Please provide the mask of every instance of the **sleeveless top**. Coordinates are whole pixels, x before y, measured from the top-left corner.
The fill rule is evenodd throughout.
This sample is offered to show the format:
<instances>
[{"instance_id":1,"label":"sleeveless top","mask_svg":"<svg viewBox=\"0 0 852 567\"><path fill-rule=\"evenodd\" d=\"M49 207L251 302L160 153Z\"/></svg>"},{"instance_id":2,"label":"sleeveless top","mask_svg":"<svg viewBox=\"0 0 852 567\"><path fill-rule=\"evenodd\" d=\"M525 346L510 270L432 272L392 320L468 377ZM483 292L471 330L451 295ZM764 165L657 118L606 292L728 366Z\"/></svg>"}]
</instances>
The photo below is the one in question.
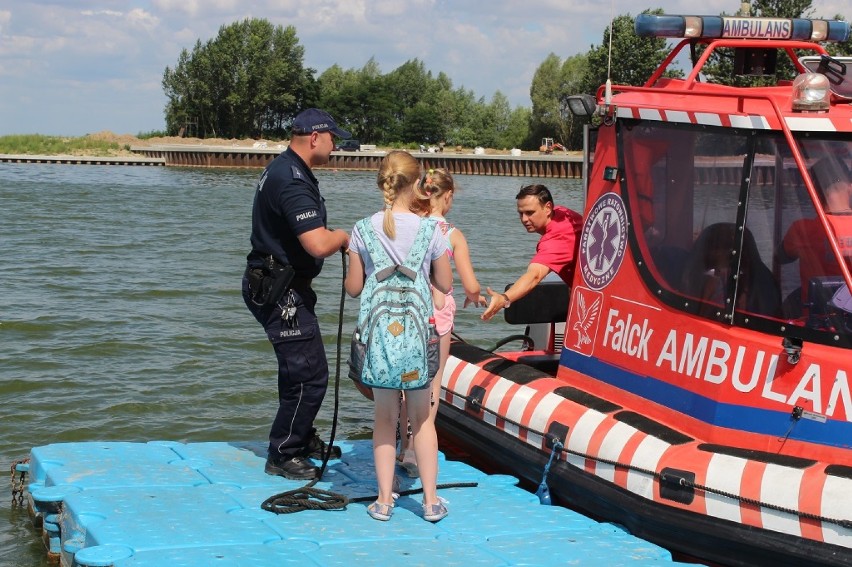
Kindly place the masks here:
<instances>
[{"instance_id":1,"label":"sleeveless top","mask_svg":"<svg viewBox=\"0 0 852 567\"><path fill-rule=\"evenodd\" d=\"M438 221L438 225L446 241L448 254L451 260L454 256L453 249L450 239L450 235L456 228L441 215L430 215L430 217L435 219Z\"/></svg>"}]
</instances>

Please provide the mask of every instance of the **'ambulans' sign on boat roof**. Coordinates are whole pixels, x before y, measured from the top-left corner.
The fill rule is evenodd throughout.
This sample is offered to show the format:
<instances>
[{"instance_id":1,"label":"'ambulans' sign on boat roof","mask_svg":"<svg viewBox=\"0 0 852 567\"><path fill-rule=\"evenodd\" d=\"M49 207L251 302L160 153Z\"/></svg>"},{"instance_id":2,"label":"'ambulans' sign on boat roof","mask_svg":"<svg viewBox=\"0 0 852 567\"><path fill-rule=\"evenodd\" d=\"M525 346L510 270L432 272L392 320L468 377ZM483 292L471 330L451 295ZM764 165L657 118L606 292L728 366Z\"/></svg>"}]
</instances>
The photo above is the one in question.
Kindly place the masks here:
<instances>
[{"instance_id":1,"label":"'ambulans' sign on boat roof","mask_svg":"<svg viewBox=\"0 0 852 567\"><path fill-rule=\"evenodd\" d=\"M732 17L723 17L722 38L768 39L790 39L792 32L792 22L788 19L783 19Z\"/></svg>"}]
</instances>

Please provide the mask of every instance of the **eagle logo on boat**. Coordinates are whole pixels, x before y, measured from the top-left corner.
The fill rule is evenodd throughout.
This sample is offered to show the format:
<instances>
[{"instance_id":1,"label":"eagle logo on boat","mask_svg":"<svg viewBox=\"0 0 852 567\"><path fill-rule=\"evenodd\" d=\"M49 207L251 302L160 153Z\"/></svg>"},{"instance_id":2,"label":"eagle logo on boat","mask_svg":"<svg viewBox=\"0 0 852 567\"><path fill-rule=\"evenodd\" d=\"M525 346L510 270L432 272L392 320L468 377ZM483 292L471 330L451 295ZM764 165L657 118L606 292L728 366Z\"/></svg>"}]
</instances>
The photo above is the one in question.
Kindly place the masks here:
<instances>
[{"instance_id":1,"label":"eagle logo on boat","mask_svg":"<svg viewBox=\"0 0 852 567\"><path fill-rule=\"evenodd\" d=\"M585 345L591 344L591 338L589 335L589 329L596 321L600 310L601 300L601 296L597 297L591 305L587 307L584 294L578 294L578 301L579 319L573 323L572 329L577 332L577 341L574 348L580 349Z\"/></svg>"},{"instance_id":2,"label":"eagle logo on boat","mask_svg":"<svg viewBox=\"0 0 852 567\"><path fill-rule=\"evenodd\" d=\"M596 338L600 324L601 319L600 315L603 308L603 292L576 285L572 292L569 314L566 326L564 346L586 356L591 356L594 350ZM576 332L576 341L571 341L569 332Z\"/></svg>"}]
</instances>

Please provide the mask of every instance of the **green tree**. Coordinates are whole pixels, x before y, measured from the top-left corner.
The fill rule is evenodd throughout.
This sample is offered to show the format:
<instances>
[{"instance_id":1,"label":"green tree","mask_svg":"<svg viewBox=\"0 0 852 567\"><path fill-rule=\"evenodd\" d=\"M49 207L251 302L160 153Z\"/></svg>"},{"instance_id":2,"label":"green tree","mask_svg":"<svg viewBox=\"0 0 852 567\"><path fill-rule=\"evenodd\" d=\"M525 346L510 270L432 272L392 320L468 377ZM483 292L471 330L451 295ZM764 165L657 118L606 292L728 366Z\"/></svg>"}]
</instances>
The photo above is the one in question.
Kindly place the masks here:
<instances>
[{"instance_id":1,"label":"green tree","mask_svg":"<svg viewBox=\"0 0 852 567\"><path fill-rule=\"evenodd\" d=\"M515 148L519 148L530 147L531 134L530 133L531 109L526 107L517 106L511 111L503 138L504 140L500 147Z\"/></svg>"},{"instance_id":2,"label":"green tree","mask_svg":"<svg viewBox=\"0 0 852 567\"><path fill-rule=\"evenodd\" d=\"M583 92L586 82L588 62L586 54L578 54L561 61L559 57L551 53L539 67L534 76L530 91L533 106L529 131L534 138L528 142L527 147L538 147L541 138L552 137L567 148L579 148L582 144L582 122L574 117L568 109L567 101L569 96Z\"/></svg>"},{"instance_id":3,"label":"green tree","mask_svg":"<svg viewBox=\"0 0 852 567\"><path fill-rule=\"evenodd\" d=\"M437 76L432 83L432 86L428 92L424 94L423 102L431 107L437 115L440 126L440 130L438 133L438 142L446 142L448 134L454 125L459 123L463 116L464 109L459 107L458 103L459 97L457 93L453 88L453 84L450 78L444 72L439 72Z\"/></svg>"},{"instance_id":4,"label":"green tree","mask_svg":"<svg viewBox=\"0 0 852 567\"><path fill-rule=\"evenodd\" d=\"M632 85L643 85L669 53L665 38L641 38L634 33L634 18L628 14L616 17L612 23L612 42L610 46L610 26L605 29L601 45L592 47L586 54L578 54L567 58L563 61L553 53L549 54L536 70L530 88L530 95L532 102L526 147L538 147L540 140L545 137L552 137L568 149L576 149L582 146L583 120L573 116L568 109L567 101L569 96L583 93L594 94L609 78L613 84ZM677 70L666 75L678 75ZM650 13L663 13L658 10Z\"/></svg>"},{"instance_id":5,"label":"green tree","mask_svg":"<svg viewBox=\"0 0 852 567\"><path fill-rule=\"evenodd\" d=\"M360 73L355 70L343 70L340 66L335 64L320 75L317 81L320 93L318 107L328 111L342 127L352 132L353 136L363 141L368 141L363 134L363 125L358 97L361 81Z\"/></svg>"},{"instance_id":6,"label":"green tree","mask_svg":"<svg viewBox=\"0 0 852 567\"><path fill-rule=\"evenodd\" d=\"M475 121L474 117L477 110L478 104L473 91L461 87L447 93L447 99L451 107L451 111L446 118L447 143L452 145L475 146L480 144L480 134L471 126Z\"/></svg>"},{"instance_id":7,"label":"green tree","mask_svg":"<svg viewBox=\"0 0 852 567\"><path fill-rule=\"evenodd\" d=\"M437 143L442 137L442 126L439 115L433 107L422 101L418 101L415 105L405 111L404 116L402 135L404 140L428 143Z\"/></svg>"},{"instance_id":8,"label":"green tree","mask_svg":"<svg viewBox=\"0 0 852 567\"><path fill-rule=\"evenodd\" d=\"M561 129L561 123L563 119L560 106L561 60L557 55L551 52L539 66L534 74L530 89L530 96L532 103L531 125L530 130L535 139L545 137L556 137Z\"/></svg>"},{"instance_id":9,"label":"green tree","mask_svg":"<svg viewBox=\"0 0 852 567\"><path fill-rule=\"evenodd\" d=\"M807 19L813 14L812 0L752 0L750 16L761 17L794 18L802 17Z\"/></svg>"},{"instance_id":10,"label":"green tree","mask_svg":"<svg viewBox=\"0 0 852 567\"><path fill-rule=\"evenodd\" d=\"M515 146L514 141L509 136L509 128L512 109L508 99L502 92L497 91L493 96L486 108L487 120L491 125L492 133L491 139L489 143L489 147L507 149Z\"/></svg>"},{"instance_id":11,"label":"green tree","mask_svg":"<svg viewBox=\"0 0 852 567\"><path fill-rule=\"evenodd\" d=\"M386 144L400 139L401 121L396 112L395 95L387 86L387 82L381 73L376 62L372 58L359 74L359 85L356 92L357 114L363 138L373 143Z\"/></svg>"},{"instance_id":12,"label":"green tree","mask_svg":"<svg viewBox=\"0 0 852 567\"><path fill-rule=\"evenodd\" d=\"M430 89L432 80L430 72L426 71L424 64L416 58L405 62L384 77L386 87L395 93L394 100L394 114L402 121L407 110L413 108L424 96L426 92Z\"/></svg>"},{"instance_id":13,"label":"green tree","mask_svg":"<svg viewBox=\"0 0 852 567\"><path fill-rule=\"evenodd\" d=\"M266 135L283 136L287 125L299 109L316 103L320 95L319 87L313 77L314 70L303 66L304 48L299 45L294 27L274 26L266 19L247 19L220 28L217 37L202 44L199 39L191 53L183 50L174 69L167 67L163 77L163 87L167 98L166 113L167 132L174 135L187 125L196 126L199 136L241 137Z\"/></svg>"},{"instance_id":14,"label":"green tree","mask_svg":"<svg viewBox=\"0 0 852 567\"><path fill-rule=\"evenodd\" d=\"M361 70L345 70L333 65L318 78L320 103L343 125L362 141L386 145L415 143L424 144L447 143L453 145L487 145L491 147L518 147L528 138L528 111L523 109L512 110L505 96L498 91L489 102L477 98L473 92L463 88L454 88L447 74L439 73L435 77L417 58L408 61L385 75L372 57Z\"/></svg>"}]
</instances>

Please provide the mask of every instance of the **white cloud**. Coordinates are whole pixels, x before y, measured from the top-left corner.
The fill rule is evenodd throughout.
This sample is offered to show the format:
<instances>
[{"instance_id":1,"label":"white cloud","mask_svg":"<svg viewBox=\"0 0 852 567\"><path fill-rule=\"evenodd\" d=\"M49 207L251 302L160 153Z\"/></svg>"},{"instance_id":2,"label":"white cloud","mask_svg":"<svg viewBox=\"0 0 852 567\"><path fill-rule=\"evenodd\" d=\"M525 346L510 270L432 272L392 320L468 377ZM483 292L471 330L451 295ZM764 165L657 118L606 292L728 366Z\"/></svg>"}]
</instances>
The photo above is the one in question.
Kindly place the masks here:
<instances>
[{"instance_id":1,"label":"white cloud","mask_svg":"<svg viewBox=\"0 0 852 567\"><path fill-rule=\"evenodd\" d=\"M131 27L148 31L153 31L159 27L160 19L154 15L141 9L137 8L127 13L126 18Z\"/></svg>"},{"instance_id":2,"label":"white cloud","mask_svg":"<svg viewBox=\"0 0 852 567\"><path fill-rule=\"evenodd\" d=\"M80 13L85 16L103 16L120 17L124 14L121 12L109 10L99 10L95 11L91 10L84 10Z\"/></svg>"},{"instance_id":3,"label":"white cloud","mask_svg":"<svg viewBox=\"0 0 852 567\"><path fill-rule=\"evenodd\" d=\"M417 57L432 74L445 73L457 88L462 86L488 101L498 89L515 105L529 105L529 86L536 68L551 52L564 59L600 43L611 14L613 4L582 0L528 0L522 3L508 0L311 0L138 0L132 3L112 0L27 0L0 0L0 135L9 131L74 134L103 129L126 132L162 129L165 100L160 82L165 68L174 66L181 51L216 36L220 27L248 18L266 18L275 25L294 26L305 53L305 64L321 73L336 63L345 69L360 69L373 56L383 72L389 72L406 61ZM661 0L655 3L671 14L715 14L738 10L737 0ZM814 0L814 14L826 17L852 12L844 0ZM636 0L619 0L614 15L637 14L650 5Z\"/></svg>"}]
</instances>

